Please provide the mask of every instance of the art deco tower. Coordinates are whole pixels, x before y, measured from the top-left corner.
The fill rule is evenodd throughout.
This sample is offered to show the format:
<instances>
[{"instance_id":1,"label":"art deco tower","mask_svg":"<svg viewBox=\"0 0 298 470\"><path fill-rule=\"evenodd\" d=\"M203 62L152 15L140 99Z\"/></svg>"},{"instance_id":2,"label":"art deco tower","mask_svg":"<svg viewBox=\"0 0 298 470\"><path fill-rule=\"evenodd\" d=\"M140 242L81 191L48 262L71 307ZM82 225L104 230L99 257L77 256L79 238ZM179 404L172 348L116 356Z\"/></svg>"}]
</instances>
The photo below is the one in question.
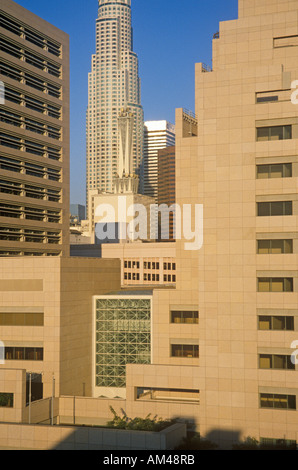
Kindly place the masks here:
<instances>
[{"instance_id":1,"label":"art deco tower","mask_svg":"<svg viewBox=\"0 0 298 470\"><path fill-rule=\"evenodd\" d=\"M133 45L131 19L131 0L99 0L98 18L96 22L96 53L92 58L92 69L90 74L88 87L89 95L87 114L87 201L90 190L99 190L105 193L113 191L113 180L118 173L121 150L121 140L119 127L121 110L129 108L133 125L131 150L132 154L132 173L140 174L140 167L142 163L143 145L143 128L144 124L143 109L141 105L140 82L138 70L138 57L133 51Z\"/></svg>"}]
</instances>

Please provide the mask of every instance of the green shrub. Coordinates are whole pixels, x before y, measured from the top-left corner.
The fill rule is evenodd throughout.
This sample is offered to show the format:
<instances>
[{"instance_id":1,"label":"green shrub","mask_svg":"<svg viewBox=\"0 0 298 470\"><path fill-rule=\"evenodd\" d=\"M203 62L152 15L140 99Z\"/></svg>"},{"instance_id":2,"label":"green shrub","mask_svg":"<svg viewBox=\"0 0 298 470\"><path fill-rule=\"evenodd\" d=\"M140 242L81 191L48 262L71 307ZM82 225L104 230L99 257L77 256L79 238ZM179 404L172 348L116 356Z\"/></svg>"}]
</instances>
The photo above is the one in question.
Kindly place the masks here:
<instances>
[{"instance_id":1,"label":"green shrub","mask_svg":"<svg viewBox=\"0 0 298 470\"><path fill-rule=\"evenodd\" d=\"M141 431L159 432L165 429L176 422L173 420L164 420L156 416L150 419L151 414L147 415L146 418L141 418L137 417L133 419L129 418L123 409L121 409L122 415L120 417L110 405L110 409L114 417L113 420L108 422L107 426L111 428Z\"/></svg>"},{"instance_id":2,"label":"green shrub","mask_svg":"<svg viewBox=\"0 0 298 470\"><path fill-rule=\"evenodd\" d=\"M247 437L245 441L233 445L233 450L296 450L296 445L295 443L291 444L291 445L286 442L275 443L269 444L261 443L256 439L251 437Z\"/></svg>"}]
</instances>

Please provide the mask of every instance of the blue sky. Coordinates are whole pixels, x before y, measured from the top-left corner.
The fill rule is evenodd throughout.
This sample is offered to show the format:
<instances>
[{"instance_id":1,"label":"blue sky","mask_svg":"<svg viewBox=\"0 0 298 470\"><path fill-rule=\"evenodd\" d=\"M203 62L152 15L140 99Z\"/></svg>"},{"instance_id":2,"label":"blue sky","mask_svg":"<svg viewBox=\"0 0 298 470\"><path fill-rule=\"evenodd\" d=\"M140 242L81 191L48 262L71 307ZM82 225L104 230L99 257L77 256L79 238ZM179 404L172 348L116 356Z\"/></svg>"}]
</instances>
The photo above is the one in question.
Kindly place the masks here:
<instances>
[{"instance_id":1,"label":"blue sky","mask_svg":"<svg viewBox=\"0 0 298 470\"><path fill-rule=\"evenodd\" d=\"M212 37L218 30L220 21L236 19L238 14L238 0L132 0L132 6L134 37L134 51L139 55L140 73L142 84L142 104L144 108L145 120L167 120L174 123L176 108L183 107L194 111L194 67L196 62L212 63ZM70 169L71 181L71 203L85 204L85 118L87 103L87 82L91 61L91 56L95 49L95 20L97 16L97 0L17 0L17 3L68 33L70 37L71 133Z\"/></svg>"}]
</instances>

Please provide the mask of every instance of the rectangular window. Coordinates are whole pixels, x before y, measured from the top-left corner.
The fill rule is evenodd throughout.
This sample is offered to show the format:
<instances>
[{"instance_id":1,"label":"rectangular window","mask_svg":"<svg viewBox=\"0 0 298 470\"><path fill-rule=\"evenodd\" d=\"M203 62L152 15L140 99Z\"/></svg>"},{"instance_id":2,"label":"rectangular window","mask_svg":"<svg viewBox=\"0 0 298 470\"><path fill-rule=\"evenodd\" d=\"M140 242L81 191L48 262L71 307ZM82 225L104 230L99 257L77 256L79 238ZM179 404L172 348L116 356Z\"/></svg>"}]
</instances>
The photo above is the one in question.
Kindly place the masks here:
<instances>
[{"instance_id":1,"label":"rectangular window","mask_svg":"<svg viewBox=\"0 0 298 470\"><path fill-rule=\"evenodd\" d=\"M14 404L13 405L14 399L14 395L11 393L0 393L0 408L13 408Z\"/></svg>"},{"instance_id":2,"label":"rectangular window","mask_svg":"<svg viewBox=\"0 0 298 470\"><path fill-rule=\"evenodd\" d=\"M261 436L260 440L260 444L262 449L267 450L265 449L271 450L269 449L273 450L277 448L287 448L290 450L297 450L296 447L297 446L296 441L292 440L280 439L266 438L262 438Z\"/></svg>"},{"instance_id":3,"label":"rectangular window","mask_svg":"<svg viewBox=\"0 0 298 470\"><path fill-rule=\"evenodd\" d=\"M257 203L257 214L259 217L278 216L286 216L293 215L293 205L292 201L279 201L275 202L261 202Z\"/></svg>"},{"instance_id":4,"label":"rectangular window","mask_svg":"<svg viewBox=\"0 0 298 470\"><path fill-rule=\"evenodd\" d=\"M291 47L298 46L298 37L297 35L293 35L293 36L282 37L274 38L274 48L285 47Z\"/></svg>"},{"instance_id":5,"label":"rectangular window","mask_svg":"<svg viewBox=\"0 0 298 470\"><path fill-rule=\"evenodd\" d=\"M268 141L283 140L292 139L292 126L290 125L284 125L286 126L281 126L263 127L257 128L257 140L258 142L263 141Z\"/></svg>"},{"instance_id":6,"label":"rectangular window","mask_svg":"<svg viewBox=\"0 0 298 470\"><path fill-rule=\"evenodd\" d=\"M285 240L258 240L257 243L257 253L260 254L286 254L293 253L293 240L289 240L287 239Z\"/></svg>"},{"instance_id":7,"label":"rectangular window","mask_svg":"<svg viewBox=\"0 0 298 470\"><path fill-rule=\"evenodd\" d=\"M0 326L44 326L44 313L0 313Z\"/></svg>"},{"instance_id":8,"label":"rectangular window","mask_svg":"<svg viewBox=\"0 0 298 470\"><path fill-rule=\"evenodd\" d=\"M258 278L258 292L293 292L294 290L294 285L293 278Z\"/></svg>"},{"instance_id":9,"label":"rectangular window","mask_svg":"<svg viewBox=\"0 0 298 470\"><path fill-rule=\"evenodd\" d=\"M180 324L198 324L199 322L199 312L197 311L171 311L171 323Z\"/></svg>"},{"instance_id":10,"label":"rectangular window","mask_svg":"<svg viewBox=\"0 0 298 470\"><path fill-rule=\"evenodd\" d=\"M261 96L257 97L257 103L271 102L275 102L278 101L278 96L276 95L272 95L270 96Z\"/></svg>"},{"instance_id":11,"label":"rectangular window","mask_svg":"<svg viewBox=\"0 0 298 470\"><path fill-rule=\"evenodd\" d=\"M147 401L151 400L156 401L162 401L193 402L199 402L200 396L200 390L169 389L165 388L147 388L137 387L136 394L137 400Z\"/></svg>"},{"instance_id":12,"label":"rectangular window","mask_svg":"<svg viewBox=\"0 0 298 470\"><path fill-rule=\"evenodd\" d=\"M257 179L262 179L281 178L285 178L292 177L292 163L286 163L282 164L275 164L261 165L257 165Z\"/></svg>"},{"instance_id":13,"label":"rectangular window","mask_svg":"<svg viewBox=\"0 0 298 470\"><path fill-rule=\"evenodd\" d=\"M262 369L267 369L288 370L295 370L295 366L292 362L291 360L291 356L287 355L272 355L262 354L260 355L259 356L259 368Z\"/></svg>"},{"instance_id":14,"label":"rectangular window","mask_svg":"<svg viewBox=\"0 0 298 470\"><path fill-rule=\"evenodd\" d=\"M294 331L294 317L290 316L259 316L258 318L259 330L270 331L268 330L283 331Z\"/></svg>"},{"instance_id":15,"label":"rectangular window","mask_svg":"<svg viewBox=\"0 0 298 470\"><path fill-rule=\"evenodd\" d=\"M296 410L296 396L294 395L269 394L268 394L264 393L260 394L260 404L261 408L268 408L281 409Z\"/></svg>"},{"instance_id":16,"label":"rectangular window","mask_svg":"<svg viewBox=\"0 0 298 470\"><path fill-rule=\"evenodd\" d=\"M13 347L5 347L5 359L8 360L16 360L37 361L43 361L43 348L39 348Z\"/></svg>"},{"instance_id":17,"label":"rectangular window","mask_svg":"<svg viewBox=\"0 0 298 470\"><path fill-rule=\"evenodd\" d=\"M190 358L199 358L199 346L197 345L178 345L174 344L176 345L171 345L171 357Z\"/></svg>"}]
</instances>

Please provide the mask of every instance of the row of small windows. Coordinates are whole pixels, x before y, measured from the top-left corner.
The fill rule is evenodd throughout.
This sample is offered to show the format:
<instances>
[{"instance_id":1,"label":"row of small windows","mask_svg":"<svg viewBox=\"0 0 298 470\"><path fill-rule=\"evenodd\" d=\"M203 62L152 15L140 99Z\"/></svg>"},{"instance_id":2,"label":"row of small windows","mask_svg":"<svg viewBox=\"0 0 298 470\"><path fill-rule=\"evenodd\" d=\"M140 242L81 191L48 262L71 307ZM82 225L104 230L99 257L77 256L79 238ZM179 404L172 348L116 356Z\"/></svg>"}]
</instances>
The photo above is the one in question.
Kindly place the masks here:
<instances>
[{"instance_id":1,"label":"row of small windows","mask_svg":"<svg viewBox=\"0 0 298 470\"><path fill-rule=\"evenodd\" d=\"M258 315L258 329L262 331L294 331L294 316L266 315ZM199 324L199 311L186 310L172 310L170 313L170 319L171 323L176 324Z\"/></svg>"},{"instance_id":2,"label":"row of small windows","mask_svg":"<svg viewBox=\"0 0 298 470\"><path fill-rule=\"evenodd\" d=\"M1 51L23 61L30 65L31 65L58 78L61 78L61 66L46 59L32 52L21 47L15 43L8 41L2 37L0 37L0 51Z\"/></svg>"},{"instance_id":3,"label":"row of small windows","mask_svg":"<svg viewBox=\"0 0 298 470\"><path fill-rule=\"evenodd\" d=\"M0 240L9 241L29 243L41 243L56 244L54 245L60 244L61 240L61 232L45 232L41 230L17 228L9 227L4 227L0 226Z\"/></svg>"},{"instance_id":4,"label":"row of small windows","mask_svg":"<svg viewBox=\"0 0 298 470\"><path fill-rule=\"evenodd\" d=\"M265 393L261 393L260 396L260 407L263 408L279 409L296 410L296 396L294 395L273 394Z\"/></svg>"},{"instance_id":5,"label":"row of small windows","mask_svg":"<svg viewBox=\"0 0 298 470\"><path fill-rule=\"evenodd\" d=\"M171 323L176 324L198 324L199 322L199 312L197 311L186 311L180 310L182 311L171 311Z\"/></svg>"},{"instance_id":6,"label":"row of small windows","mask_svg":"<svg viewBox=\"0 0 298 470\"><path fill-rule=\"evenodd\" d=\"M0 14L0 19L1 27L15 34L33 44L41 48L58 57L60 57L61 53L61 44L55 42L43 36L40 32L36 32L24 25L14 18L13 19L2 12Z\"/></svg>"},{"instance_id":7,"label":"row of small windows","mask_svg":"<svg viewBox=\"0 0 298 470\"><path fill-rule=\"evenodd\" d=\"M292 361L292 359L290 355L268 354L260 354L259 357L259 368L262 369L266 369L287 370L295 370L295 365Z\"/></svg>"},{"instance_id":8,"label":"row of small windows","mask_svg":"<svg viewBox=\"0 0 298 470\"><path fill-rule=\"evenodd\" d=\"M34 257L38 256L47 257L57 257L61 256L61 251L49 251L41 250L43 251L24 250L20 251L14 250L1 249L0 252L0 257Z\"/></svg>"},{"instance_id":9,"label":"row of small windows","mask_svg":"<svg viewBox=\"0 0 298 470\"><path fill-rule=\"evenodd\" d=\"M292 126L290 125L286 125L282 126L278 126L264 127L257 128L257 140L258 142L265 141L270 141L283 140L292 139Z\"/></svg>"},{"instance_id":10,"label":"row of small windows","mask_svg":"<svg viewBox=\"0 0 298 470\"><path fill-rule=\"evenodd\" d=\"M21 92L6 86L5 89L5 100L12 102L21 106L23 106L31 110L48 116L57 119L61 119L61 107L54 106L50 104L32 97Z\"/></svg>"},{"instance_id":11,"label":"row of small windows","mask_svg":"<svg viewBox=\"0 0 298 470\"><path fill-rule=\"evenodd\" d=\"M35 361L43 361L43 348L29 347L5 347L5 349L4 356L5 360L10 360Z\"/></svg>"},{"instance_id":12,"label":"row of small windows","mask_svg":"<svg viewBox=\"0 0 298 470\"><path fill-rule=\"evenodd\" d=\"M268 277L264 278L258 278L257 282L258 292L294 292L294 279L292 278L279 278Z\"/></svg>"},{"instance_id":13,"label":"row of small windows","mask_svg":"<svg viewBox=\"0 0 298 470\"><path fill-rule=\"evenodd\" d=\"M29 327L38 326L44 326L44 313L31 313L27 312L21 313L12 313L8 312L6 313L0 313L0 326L31 326Z\"/></svg>"},{"instance_id":14,"label":"row of small windows","mask_svg":"<svg viewBox=\"0 0 298 470\"><path fill-rule=\"evenodd\" d=\"M61 148L57 147L54 147L41 143L13 135L7 134L3 132L0 132L0 145L17 150L43 157L58 161L61 159Z\"/></svg>"},{"instance_id":15,"label":"row of small windows","mask_svg":"<svg viewBox=\"0 0 298 470\"><path fill-rule=\"evenodd\" d=\"M292 316L265 315L264 315L260 315L258 318L258 326L259 330L266 331L294 331L294 317Z\"/></svg>"},{"instance_id":16,"label":"row of small windows","mask_svg":"<svg viewBox=\"0 0 298 470\"><path fill-rule=\"evenodd\" d=\"M275 201L271 202L261 202L257 203L257 214L259 217L278 216L289 216L293 215L293 202L291 201Z\"/></svg>"},{"instance_id":17,"label":"row of small windows","mask_svg":"<svg viewBox=\"0 0 298 470\"><path fill-rule=\"evenodd\" d=\"M16 127L24 129L56 140L60 140L61 136L61 128L59 127L53 126L47 123L40 122L27 117L21 116L21 115L3 110L0 110L0 122L4 122L6 124L12 125Z\"/></svg>"},{"instance_id":18,"label":"row of small windows","mask_svg":"<svg viewBox=\"0 0 298 470\"><path fill-rule=\"evenodd\" d=\"M26 162L19 160L7 157L3 155L0 155L0 169L11 172L24 174L38 178L46 179L51 181L60 182L61 180L61 169L46 167L28 162Z\"/></svg>"},{"instance_id":19,"label":"row of small windows","mask_svg":"<svg viewBox=\"0 0 298 470\"><path fill-rule=\"evenodd\" d=\"M0 61L0 74L8 77L18 82L28 86L44 93L55 98L61 99L61 87L57 85L38 77L37 75L33 75L29 73L23 71L15 66L9 65L7 63Z\"/></svg>"},{"instance_id":20,"label":"row of small windows","mask_svg":"<svg viewBox=\"0 0 298 470\"><path fill-rule=\"evenodd\" d=\"M143 281L148 282L159 282L160 280L160 275L158 274L144 273L143 277ZM139 273L124 272L124 280L140 281L141 277ZM176 281L176 276L174 275L164 275L163 278L164 282L169 283L175 283Z\"/></svg>"},{"instance_id":21,"label":"row of small windows","mask_svg":"<svg viewBox=\"0 0 298 470\"><path fill-rule=\"evenodd\" d=\"M61 213L62 212L48 209L44 209L33 207L24 207L13 204L8 204L0 203L0 217L5 217L18 219L33 220L42 222L57 223L61 223Z\"/></svg>"},{"instance_id":22,"label":"row of small windows","mask_svg":"<svg viewBox=\"0 0 298 470\"><path fill-rule=\"evenodd\" d=\"M292 163L286 163L282 164L273 164L261 165L257 165L257 178L260 179L282 178L284 178L292 177Z\"/></svg>"},{"instance_id":23,"label":"row of small windows","mask_svg":"<svg viewBox=\"0 0 298 470\"><path fill-rule=\"evenodd\" d=\"M293 240L291 239L284 239L278 240L272 239L273 240L268 239L270 240L258 240L257 243L257 253L260 254L289 254L293 253Z\"/></svg>"},{"instance_id":24,"label":"row of small windows","mask_svg":"<svg viewBox=\"0 0 298 470\"><path fill-rule=\"evenodd\" d=\"M146 270L159 270L160 268L160 262L144 262L142 267ZM129 261L125 260L124 263L124 268L127 269L140 269L140 262L138 261ZM165 263L167 262L163 263L163 269L166 270L176 270L176 263Z\"/></svg>"},{"instance_id":25,"label":"row of small windows","mask_svg":"<svg viewBox=\"0 0 298 470\"><path fill-rule=\"evenodd\" d=\"M18 196L26 197L35 199L44 200L52 202L57 202L57 203L61 201L61 190L56 190L49 188L45 188L38 186L34 186L14 181L5 180L1 179L0 182L0 193L11 194Z\"/></svg>"}]
</instances>

